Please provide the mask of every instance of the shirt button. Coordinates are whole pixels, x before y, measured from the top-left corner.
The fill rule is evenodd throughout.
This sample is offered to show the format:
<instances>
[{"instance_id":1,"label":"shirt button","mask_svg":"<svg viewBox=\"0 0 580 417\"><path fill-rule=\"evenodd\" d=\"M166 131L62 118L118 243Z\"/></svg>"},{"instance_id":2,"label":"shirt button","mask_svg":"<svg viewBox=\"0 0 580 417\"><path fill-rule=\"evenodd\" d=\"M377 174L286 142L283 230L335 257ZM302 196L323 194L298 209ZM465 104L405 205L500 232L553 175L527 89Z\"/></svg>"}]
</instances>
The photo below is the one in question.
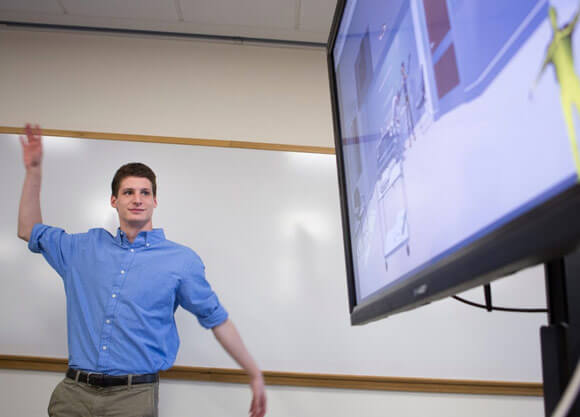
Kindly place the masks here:
<instances>
[{"instance_id":1,"label":"shirt button","mask_svg":"<svg viewBox=\"0 0 580 417\"><path fill-rule=\"evenodd\" d=\"M132 248L131 247L130 252L134 252L134 249Z\"/></svg>"},{"instance_id":2,"label":"shirt button","mask_svg":"<svg viewBox=\"0 0 580 417\"><path fill-rule=\"evenodd\" d=\"M106 324L110 324L111 320L107 319L106 322Z\"/></svg>"},{"instance_id":3,"label":"shirt button","mask_svg":"<svg viewBox=\"0 0 580 417\"><path fill-rule=\"evenodd\" d=\"M145 245L148 247L151 245L148 243Z\"/></svg>"},{"instance_id":4,"label":"shirt button","mask_svg":"<svg viewBox=\"0 0 580 417\"><path fill-rule=\"evenodd\" d=\"M125 270L121 270L121 274L125 274Z\"/></svg>"},{"instance_id":5,"label":"shirt button","mask_svg":"<svg viewBox=\"0 0 580 417\"><path fill-rule=\"evenodd\" d=\"M102 348L103 350L107 350L107 346L103 346Z\"/></svg>"},{"instance_id":6,"label":"shirt button","mask_svg":"<svg viewBox=\"0 0 580 417\"><path fill-rule=\"evenodd\" d=\"M112 294L112 298L116 298L117 295L116 294Z\"/></svg>"}]
</instances>

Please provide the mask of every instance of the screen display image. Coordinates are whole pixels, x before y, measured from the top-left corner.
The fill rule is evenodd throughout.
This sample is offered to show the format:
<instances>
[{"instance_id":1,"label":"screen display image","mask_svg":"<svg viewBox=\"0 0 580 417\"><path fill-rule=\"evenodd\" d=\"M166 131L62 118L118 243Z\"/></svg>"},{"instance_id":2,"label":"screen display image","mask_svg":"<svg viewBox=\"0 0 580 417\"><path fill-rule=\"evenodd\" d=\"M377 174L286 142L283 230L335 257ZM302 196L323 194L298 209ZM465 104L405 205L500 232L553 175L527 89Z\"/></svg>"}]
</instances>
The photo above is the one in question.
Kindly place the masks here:
<instances>
[{"instance_id":1,"label":"screen display image","mask_svg":"<svg viewBox=\"0 0 580 417\"><path fill-rule=\"evenodd\" d=\"M346 1L336 27L330 62L334 86L335 108L340 134L338 139L343 167L343 202L348 208L348 231L356 305L390 289L399 288L404 282L578 184L580 176L578 107L580 103L580 82L573 58L580 55L578 21L580 2L573 0L395 0L389 1L360 0Z\"/></svg>"}]
</instances>

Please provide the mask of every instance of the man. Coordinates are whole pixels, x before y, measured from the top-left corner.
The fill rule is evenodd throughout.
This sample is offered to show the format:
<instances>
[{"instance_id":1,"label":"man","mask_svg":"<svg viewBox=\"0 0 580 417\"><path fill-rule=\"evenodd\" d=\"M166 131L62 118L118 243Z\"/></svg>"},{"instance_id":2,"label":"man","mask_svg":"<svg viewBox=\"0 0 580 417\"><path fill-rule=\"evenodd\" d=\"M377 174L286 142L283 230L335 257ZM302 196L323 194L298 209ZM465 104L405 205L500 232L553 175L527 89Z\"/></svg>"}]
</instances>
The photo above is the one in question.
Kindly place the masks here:
<instances>
[{"instance_id":1,"label":"man","mask_svg":"<svg viewBox=\"0 0 580 417\"><path fill-rule=\"evenodd\" d=\"M111 206L118 211L119 227L115 237L103 229L93 229L81 234L67 234L64 230L42 224L40 201L42 166L42 141L40 128L26 125L26 137L20 137L26 174L19 209L18 236L29 242L30 251L42 254L63 279L67 301L69 368L64 379L55 389L50 400L48 412L50 416L63 417L121 416L126 417L158 416L158 371L170 368L175 359L179 343L174 317L175 308L181 306L195 315L202 326L210 328L221 345L248 373L253 396L250 408L250 417L263 417L267 408L263 377L221 304L205 279L203 263L196 253L188 248L165 239L162 229L153 229L152 216L157 205L155 173L141 163L131 163L119 168L112 182Z\"/></svg>"}]
</instances>

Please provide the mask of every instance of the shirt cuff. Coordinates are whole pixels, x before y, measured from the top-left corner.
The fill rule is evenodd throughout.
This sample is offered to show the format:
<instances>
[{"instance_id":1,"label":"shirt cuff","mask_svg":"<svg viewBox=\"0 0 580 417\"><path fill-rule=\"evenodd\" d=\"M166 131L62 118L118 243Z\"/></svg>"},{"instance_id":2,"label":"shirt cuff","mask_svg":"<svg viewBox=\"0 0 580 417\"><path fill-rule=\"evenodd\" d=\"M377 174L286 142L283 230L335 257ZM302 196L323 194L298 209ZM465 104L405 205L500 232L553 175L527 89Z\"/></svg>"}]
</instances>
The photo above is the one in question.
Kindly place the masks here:
<instances>
[{"instance_id":1,"label":"shirt cuff","mask_svg":"<svg viewBox=\"0 0 580 417\"><path fill-rule=\"evenodd\" d=\"M40 253L42 249L40 245L40 238L45 230L51 227L40 223L38 223L33 226L29 240L28 245L29 250L35 253Z\"/></svg>"},{"instance_id":2,"label":"shirt cuff","mask_svg":"<svg viewBox=\"0 0 580 417\"><path fill-rule=\"evenodd\" d=\"M226 321L228 317L227 312L220 304L216 309L210 316L204 317L198 317L199 322L205 329L210 329L219 325Z\"/></svg>"}]
</instances>

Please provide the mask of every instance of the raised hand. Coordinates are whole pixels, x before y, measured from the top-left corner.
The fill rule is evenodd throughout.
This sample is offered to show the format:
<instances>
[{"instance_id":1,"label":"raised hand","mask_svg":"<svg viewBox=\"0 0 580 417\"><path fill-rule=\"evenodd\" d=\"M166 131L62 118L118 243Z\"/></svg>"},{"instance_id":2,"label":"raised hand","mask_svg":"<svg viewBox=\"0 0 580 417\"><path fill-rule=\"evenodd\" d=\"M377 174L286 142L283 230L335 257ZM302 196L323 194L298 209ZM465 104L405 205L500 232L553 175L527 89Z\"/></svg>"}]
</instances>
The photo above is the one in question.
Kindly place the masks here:
<instances>
[{"instance_id":1,"label":"raised hand","mask_svg":"<svg viewBox=\"0 0 580 417\"><path fill-rule=\"evenodd\" d=\"M34 126L27 124L25 128L26 136L19 136L23 151L23 159L25 167L27 170L31 168L40 167L42 160L42 131L38 124Z\"/></svg>"},{"instance_id":2,"label":"raised hand","mask_svg":"<svg viewBox=\"0 0 580 417\"><path fill-rule=\"evenodd\" d=\"M18 235L21 239L29 241L33 227L37 223L42 223L42 219L40 203L40 194L42 171L41 173L42 151L42 145L41 130L39 126L32 127L29 123L25 128L26 136L19 136L23 151L23 158L26 171L19 208L18 221Z\"/></svg>"}]
</instances>

